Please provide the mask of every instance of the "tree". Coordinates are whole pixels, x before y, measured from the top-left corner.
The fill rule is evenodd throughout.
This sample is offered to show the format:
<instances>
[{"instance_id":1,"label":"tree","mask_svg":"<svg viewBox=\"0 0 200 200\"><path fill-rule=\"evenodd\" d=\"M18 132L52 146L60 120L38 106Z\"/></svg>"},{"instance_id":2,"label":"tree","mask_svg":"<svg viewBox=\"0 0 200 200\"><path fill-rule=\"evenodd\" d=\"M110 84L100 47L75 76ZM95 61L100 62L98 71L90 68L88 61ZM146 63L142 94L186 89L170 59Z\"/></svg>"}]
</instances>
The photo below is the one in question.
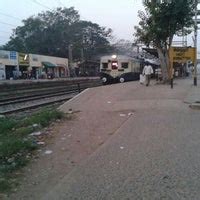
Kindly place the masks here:
<instances>
[{"instance_id":1,"label":"tree","mask_svg":"<svg viewBox=\"0 0 200 200\"><path fill-rule=\"evenodd\" d=\"M110 29L106 29L105 27L101 27L97 24L89 21L79 21L78 23L74 24L73 29L74 34L75 32L75 37L74 37L72 42L74 51L76 54L80 54L80 47L84 52L84 58L86 59L90 59L94 56L100 54L109 52L112 48L108 39L112 38L112 30Z\"/></svg>"},{"instance_id":2,"label":"tree","mask_svg":"<svg viewBox=\"0 0 200 200\"><path fill-rule=\"evenodd\" d=\"M181 31L185 34L189 34L191 32L191 28L193 24L194 8L196 6L194 0L159 0L145 0L143 3L145 8L145 12L139 11L138 15L141 20L138 26L135 27L135 36L138 41L142 42L146 45L155 47L157 49L162 69L164 81L170 78L170 73L169 49L172 43L174 36Z\"/></svg>"},{"instance_id":3,"label":"tree","mask_svg":"<svg viewBox=\"0 0 200 200\"><path fill-rule=\"evenodd\" d=\"M119 54L123 54L129 56L136 56L136 52L134 50L133 52L134 46L132 42L128 40L120 39L121 40L117 40L113 45L113 47L116 53Z\"/></svg>"},{"instance_id":4,"label":"tree","mask_svg":"<svg viewBox=\"0 0 200 200\"><path fill-rule=\"evenodd\" d=\"M48 11L40 13L36 16L32 16L25 20L23 20L24 26L18 26L15 31L11 37L9 42L4 46L4 49L17 51L56 56L64 57L68 56L68 47L72 46L74 58L81 58L81 49L84 48L90 58L94 54L108 51L110 47L109 40L111 36L112 30L102 27L97 24L87 21L82 21L77 11L72 7L70 8L58 8L53 11ZM86 38L91 43L84 43L84 38Z\"/></svg>"}]
</instances>

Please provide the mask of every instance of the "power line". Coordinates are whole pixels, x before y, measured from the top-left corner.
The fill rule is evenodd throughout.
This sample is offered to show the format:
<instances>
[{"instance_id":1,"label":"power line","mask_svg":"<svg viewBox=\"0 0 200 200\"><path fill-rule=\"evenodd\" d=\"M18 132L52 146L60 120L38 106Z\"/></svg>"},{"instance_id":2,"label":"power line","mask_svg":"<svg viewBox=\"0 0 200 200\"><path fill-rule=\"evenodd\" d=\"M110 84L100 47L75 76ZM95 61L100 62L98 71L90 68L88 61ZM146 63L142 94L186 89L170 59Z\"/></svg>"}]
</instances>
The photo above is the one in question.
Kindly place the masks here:
<instances>
[{"instance_id":1,"label":"power line","mask_svg":"<svg viewBox=\"0 0 200 200\"><path fill-rule=\"evenodd\" d=\"M5 37L7 36L1 36L0 34L0 38L9 39L11 37L9 36Z\"/></svg>"},{"instance_id":2,"label":"power line","mask_svg":"<svg viewBox=\"0 0 200 200\"><path fill-rule=\"evenodd\" d=\"M54 11L55 11L44 4L43 4L35 0L31 0L34 3L41 6L49 10ZM62 12L59 12L63 18L68 20L68 18ZM87 21L84 17L82 17L83 18L83 20ZM59 1L59 0L58 1ZM61 1L60 1L61 2ZM61 3L62 4L62 3ZM64 4L63 5L64 5Z\"/></svg>"},{"instance_id":3,"label":"power line","mask_svg":"<svg viewBox=\"0 0 200 200\"><path fill-rule=\"evenodd\" d=\"M16 27L17 25L12 24L0 21L0 23L6 25Z\"/></svg>"},{"instance_id":4,"label":"power line","mask_svg":"<svg viewBox=\"0 0 200 200\"><path fill-rule=\"evenodd\" d=\"M3 13L0 11L0 14L5 16L8 17L21 21L21 19L17 17L7 14Z\"/></svg>"},{"instance_id":5,"label":"power line","mask_svg":"<svg viewBox=\"0 0 200 200\"><path fill-rule=\"evenodd\" d=\"M10 34L13 32L9 32L0 30L0 32Z\"/></svg>"},{"instance_id":6,"label":"power line","mask_svg":"<svg viewBox=\"0 0 200 200\"><path fill-rule=\"evenodd\" d=\"M43 4L42 4L39 2L35 0L33 0L31 1L49 10L54 11L54 10ZM68 20L68 18L61 12L59 12L63 18Z\"/></svg>"},{"instance_id":7,"label":"power line","mask_svg":"<svg viewBox=\"0 0 200 200\"><path fill-rule=\"evenodd\" d=\"M67 7L60 1L62 0L55 0L58 4L64 6L62 7Z\"/></svg>"},{"instance_id":8,"label":"power line","mask_svg":"<svg viewBox=\"0 0 200 200\"><path fill-rule=\"evenodd\" d=\"M32 2L43 7L47 9L52 10L52 9L45 5L35 0L31 0Z\"/></svg>"}]
</instances>

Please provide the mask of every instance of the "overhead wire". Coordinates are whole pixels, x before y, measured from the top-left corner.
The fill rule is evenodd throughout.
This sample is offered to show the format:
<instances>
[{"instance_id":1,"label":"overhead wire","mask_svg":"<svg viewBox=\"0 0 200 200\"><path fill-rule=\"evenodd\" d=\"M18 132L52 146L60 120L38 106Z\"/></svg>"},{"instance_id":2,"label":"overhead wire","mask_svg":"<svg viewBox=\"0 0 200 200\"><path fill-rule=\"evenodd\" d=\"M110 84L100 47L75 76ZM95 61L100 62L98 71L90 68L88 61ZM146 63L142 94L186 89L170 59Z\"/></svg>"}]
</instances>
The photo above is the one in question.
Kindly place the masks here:
<instances>
[{"instance_id":1,"label":"overhead wire","mask_svg":"<svg viewBox=\"0 0 200 200\"><path fill-rule=\"evenodd\" d=\"M0 32L4 33L11 34L11 32L5 31L0 30Z\"/></svg>"},{"instance_id":2,"label":"overhead wire","mask_svg":"<svg viewBox=\"0 0 200 200\"><path fill-rule=\"evenodd\" d=\"M55 0L58 4L64 6L62 7L67 7L60 1L62 0Z\"/></svg>"},{"instance_id":3,"label":"overhead wire","mask_svg":"<svg viewBox=\"0 0 200 200\"><path fill-rule=\"evenodd\" d=\"M55 11L46 5L37 1L38 0L31 0L32 2L44 8L49 10L53 11ZM4 13L0 11L0 15L3 15L7 17L12 18L16 20L22 21L23 20L19 18L11 15L9 14ZM0 20L0 24L3 24L8 26L17 27L17 25L16 25L9 23L1 21ZM57 4L58 3L64 7L67 7L60 1L62 0L56 0ZM60 11L61 16L65 19L69 19L61 12ZM8 33L9 32L1 31L0 29L0 32ZM85 19L86 21L86 19L82 17L84 21Z\"/></svg>"},{"instance_id":4,"label":"overhead wire","mask_svg":"<svg viewBox=\"0 0 200 200\"><path fill-rule=\"evenodd\" d=\"M9 36L5 37L7 36L1 36L0 34L0 38L4 38L9 39L11 37Z\"/></svg>"},{"instance_id":5,"label":"overhead wire","mask_svg":"<svg viewBox=\"0 0 200 200\"><path fill-rule=\"evenodd\" d=\"M23 20L19 18L8 14L4 13L0 11L0 15L4 15L4 16L12 18L16 20L22 21Z\"/></svg>"},{"instance_id":6,"label":"overhead wire","mask_svg":"<svg viewBox=\"0 0 200 200\"><path fill-rule=\"evenodd\" d=\"M5 13L1 11L0 10L0 15L2 15L16 20L21 21L23 20L19 18L9 14ZM13 30L11 28L11 32L0 30L0 33L9 34L9 37L8 35L6 36L7 35L4 36L0 35L0 38L7 38L8 39L12 33ZM1 21L0 22L1 24L14 27L16 28L18 26L10 23L9 23Z\"/></svg>"},{"instance_id":7,"label":"overhead wire","mask_svg":"<svg viewBox=\"0 0 200 200\"><path fill-rule=\"evenodd\" d=\"M16 27L17 25L12 24L0 21L0 23L6 25Z\"/></svg>"},{"instance_id":8,"label":"overhead wire","mask_svg":"<svg viewBox=\"0 0 200 200\"><path fill-rule=\"evenodd\" d=\"M31 0L32 2L43 7L47 9L52 10L52 9L45 5L35 0Z\"/></svg>"},{"instance_id":9,"label":"overhead wire","mask_svg":"<svg viewBox=\"0 0 200 200\"><path fill-rule=\"evenodd\" d=\"M49 10L53 11L55 11L44 4L41 3L36 0L31 0L32 2L45 8ZM61 12L60 11L61 16L66 19L68 20L68 18L66 18L66 16ZM86 20L87 22L86 17L85 19L82 15L83 20ZM64 7L66 7L65 5ZM58 0L58 1L59 1L60 0ZM64 4L63 3L63 5L64 5Z\"/></svg>"},{"instance_id":10,"label":"overhead wire","mask_svg":"<svg viewBox=\"0 0 200 200\"><path fill-rule=\"evenodd\" d=\"M30 0L33 2L49 10L54 11L54 10L43 4L35 0ZM68 20L68 18L67 17L63 15L64 14L60 12L61 16L66 19Z\"/></svg>"}]
</instances>

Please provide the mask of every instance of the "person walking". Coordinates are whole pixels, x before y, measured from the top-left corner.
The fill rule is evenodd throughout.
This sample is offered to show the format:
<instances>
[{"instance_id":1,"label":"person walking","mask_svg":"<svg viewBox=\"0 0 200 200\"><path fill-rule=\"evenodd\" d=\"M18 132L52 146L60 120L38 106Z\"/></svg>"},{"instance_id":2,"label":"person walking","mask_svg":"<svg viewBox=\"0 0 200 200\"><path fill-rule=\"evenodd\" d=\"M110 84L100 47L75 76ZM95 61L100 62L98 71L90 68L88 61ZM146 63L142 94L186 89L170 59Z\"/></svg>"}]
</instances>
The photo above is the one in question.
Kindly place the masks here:
<instances>
[{"instance_id":1,"label":"person walking","mask_svg":"<svg viewBox=\"0 0 200 200\"><path fill-rule=\"evenodd\" d=\"M146 61L145 66L143 70L143 75L145 76L146 86L149 86L151 77L151 74L153 74L153 70L149 62L147 62Z\"/></svg>"}]
</instances>

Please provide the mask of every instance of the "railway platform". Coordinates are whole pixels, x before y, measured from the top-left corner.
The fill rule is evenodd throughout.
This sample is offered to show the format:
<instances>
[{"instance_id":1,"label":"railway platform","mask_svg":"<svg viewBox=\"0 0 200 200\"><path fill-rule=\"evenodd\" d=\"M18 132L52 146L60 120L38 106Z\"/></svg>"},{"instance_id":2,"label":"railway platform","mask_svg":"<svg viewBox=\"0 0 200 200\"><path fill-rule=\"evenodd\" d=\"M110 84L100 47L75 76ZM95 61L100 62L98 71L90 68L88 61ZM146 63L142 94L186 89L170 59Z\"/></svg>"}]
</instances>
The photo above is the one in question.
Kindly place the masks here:
<instances>
[{"instance_id":1,"label":"railway platform","mask_svg":"<svg viewBox=\"0 0 200 200\"><path fill-rule=\"evenodd\" d=\"M200 100L200 86L196 87L192 86L192 79L175 80L174 89L171 89L169 85L161 85L154 82L148 87L142 85L137 82L132 82L103 86L86 90L61 106L59 109L67 113L73 111L76 115L76 120L68 124L64 125L55 133L69 136L69 139L62 141L58 138L50 145L54 153L47 158L43 156L39 164L39 169L48 169L45 173L46 180L43 178L33 188L27 184L22 189L23 192L15 194L14 198L23 199L40 199L44 200L65 199L76 199L80 200L99 199L112 200L133 199L198 199L200 195L199 186L200 163L199 160L200 150L199 148L200 138L199 134L200 130L199 122L200 116L200 111L188 107ZM69 163L66 161L73 155L73 161L77 164L69 170ZM34 172L37 166L33 165L31 176L34 177L39 172ZM61 146L68 149L65 151L60 151Z\"/></svg>"}]
</instances>

